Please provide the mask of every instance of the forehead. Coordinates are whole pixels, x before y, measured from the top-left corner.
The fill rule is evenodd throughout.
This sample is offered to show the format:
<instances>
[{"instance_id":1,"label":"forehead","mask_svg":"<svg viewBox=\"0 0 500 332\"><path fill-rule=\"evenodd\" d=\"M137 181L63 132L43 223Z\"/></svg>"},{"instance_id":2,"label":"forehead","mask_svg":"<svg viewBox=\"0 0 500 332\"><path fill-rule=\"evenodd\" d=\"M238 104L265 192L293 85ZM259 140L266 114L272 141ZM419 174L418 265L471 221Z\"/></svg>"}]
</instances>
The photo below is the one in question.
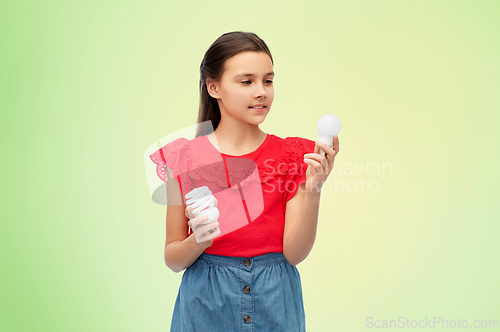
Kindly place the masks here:
<instances>
[{"instance_id":1,"label":"forehead","mask_svg":"<svg viewBox=\"0 0 500 332\"><path fill-rule=\"evenodd\" d=\"M225 76L234 77L241 74L253 74L257 76L262 76L268 73L273 71L273 68L271 60L267 53L261 52L244 52L236 55L226 60L225 67Z\"/></svg>"}]
</instances>

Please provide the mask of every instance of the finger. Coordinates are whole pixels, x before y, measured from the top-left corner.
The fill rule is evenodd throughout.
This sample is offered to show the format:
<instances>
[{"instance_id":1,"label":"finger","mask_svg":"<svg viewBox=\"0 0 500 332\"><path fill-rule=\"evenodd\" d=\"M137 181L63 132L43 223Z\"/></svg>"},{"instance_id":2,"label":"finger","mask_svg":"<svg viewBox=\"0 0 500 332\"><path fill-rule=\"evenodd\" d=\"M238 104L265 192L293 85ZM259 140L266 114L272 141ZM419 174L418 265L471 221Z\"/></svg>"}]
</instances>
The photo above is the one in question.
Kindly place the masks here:
<instances>
[{"instance_id":1,"label":"finger","mask_svg":"<svg viewBox=\"0 0 500 332\"><path fill-rule=\"evenodd\" d=\"M221 233L221 231L219 227L215 227L217 228L211 229L201 234L201 238L202 237L204 241L207 241L212 239L220 235Z\"/></svg>"},{"instance_id":2,"label":"finger","mask_svg":"<svg viewBox=\"0 0 500 332\"><path fill-rule=\"evenodd\" d=\"M190 220L191 222L192 228L196 229L198 225L200 225L202 223L207 221L209 217L202 215L198 217L196 217Z\"/></svg>"},{"instance_id":3,"label":"finger","mask_svg":"<svg viewBox=\"0 0 500 332\"><path fill-rule=\"evenodd\" d=\"M311 166L315 173L319 173L321 172L323 168L321 163L315 160L308 158L307 158L303 161L305 162ZM324 159L324 156L323 157Z\"/></svg>"},{"instance_id":4,"label":"finger","mask_svg":"<svg viewBox=\"0 0 500 332\"><path fill-rule=\"evenodd\" d=\"M320 162L323 169L327 172L331 167L330 165L332 164L334 157L335 151L326 143L317 140L316 144L321 147L321 149L325 152L321 154L319 154L320 158L315 159Z\"/></svg>"},{"instance_id":5,"label":"finger","mask_svg":"<svg viewBox=\"0 0 500 332\"><path fill-rule=\"evenodd\" d=\"M304 156L305 158L314 160L320 164L320 165L326 169L328 167L329 159L327 159L324 155L315 153L310 153L312 154L305 154ZM333 159L332 157L331 159Z\"/></svg>"},{"instance_id":6,"label":"finger","mask_svg":"<svg viewBox=\"0 0 500 332\"><path fill-rule=\"evenodd\" d=\"M311 159L316 161L321 162L322 156L324 159L324 156L318 153L311 153L307 154L304 154L304 159Z\"/></svg>"},{"instance_id":7,"label":"finger","mask_svg":"<svg viewBox=\"0 0 500 332\"><path fill-rule=\"evenodd\" d=\"M206 225L202 225L196 229L196 233L202 235L205 233L209 234L208 231L218 229L219 227L219 223L217 222L213 222L211 223Z\"/></svg>"},{"instance_id":8,"label":"finger","mask_svg":"<svg viewBox=\"0 0 500 332\"><path fill-rule=\"evenodd\" d=\"M221 233L220 229L217 229L217 230L211 233L206 233L201 235L201 239L204 243L204 241L209 241L219 236Z\"/></svg>"},{"instance_id":9,"label":"finger","mask_svg":"<svg viewBox=\"0 0 500 332\"><path fill-rule=\"evenodd\" d=\"M338 135L335 135L333 141L333 149L335 150L335 154L339 152L339 140Z\"/></svg>"},{"instance_id":10,"label":"finger","mask_svg":"<svg viewBox=\"0 0 500 332\"><path fill-rule=\"evenodd\" d=\"M336 134L333 138L333 145L332 147L328 147L326 151L327 151L328 157L328 168L327 173L329 174L332 169L333 169L334 165L334 160L339 151L339 140L337 135Z\"/></svg>"},{"instance_id":11,"label":"finger","mask_svg":"<svg viewBox=\"0 0 500 332\"><path fill-rule=\"evenodd\" d=\"M191 206L189 206L188 213L188 217L189 219L193 219L197 217L193 212L193 207Z\"/></svg>"},{"instance_id":12,"label":"finger","mask_svg":"<svg viewBox=\"0 0 500 332\"><path fill-rule=\"evenodd\" d=\"M329 158L326 156L322 156L321 161L321 165L322 169L319 171L328 173L329 166L330 162L333 158Z\"/></svg>"},{"instance_id":13,"label":"finger","mask_svg":"<svg viewBox=\"0 0 500 332\"><path fill-rule=\"evenodd\" d=\"M206 240L211 240L221 235L221 231L218 227L216 230L206 237L208 239Z\"/></svg>"},{"instance_id":14,"label":"finger","mask_svg":"<svg viewBox=\"0 0 500 332\"><path fill-rule=\"evenodd\" d=\"M329 145L325 143L320 141L316 141L315 143L315 147L318 147L318 151L317 153L324 157L328 160L332 159L330 156L330 152L333 151ZM320 150L322 150L321 153L320 152L319 154ZM315 151L316 153L316 148Z\"/></svg>"},{"instance_id":15,"label":"finger","mask_svg":"<svg viewBox=\"0 0 500 332\"><path fill-rule=\"evenodd\" d=\"M318 141L316 142L317 146L318 146L326 152L329 160L334 158L333 157L336 155L336 151L332 147L325 143L320 141ZM335 136L333 143L335 147Z\"/></svg>"},{"instance_id":16,"label":"finger","mask_svg":"<svg viewBox=\"0 0 500 332\"><path fill-rule=\"evenodd\" d=\"M218 202L217 198L214 197L215 207L218 207Z\"/></svg>"}]
</instances>

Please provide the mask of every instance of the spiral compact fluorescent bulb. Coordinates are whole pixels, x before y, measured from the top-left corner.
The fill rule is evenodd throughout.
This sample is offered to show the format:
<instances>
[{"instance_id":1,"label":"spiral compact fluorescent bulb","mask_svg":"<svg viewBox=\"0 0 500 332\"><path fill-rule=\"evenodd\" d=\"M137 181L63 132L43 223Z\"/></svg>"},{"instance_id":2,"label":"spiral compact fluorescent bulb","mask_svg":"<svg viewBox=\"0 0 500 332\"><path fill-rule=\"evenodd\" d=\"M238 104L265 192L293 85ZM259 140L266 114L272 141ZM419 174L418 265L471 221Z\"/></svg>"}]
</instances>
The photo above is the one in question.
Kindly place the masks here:
<instances>
[{"instance_id":1,"label":"spiral compact fluorescent bulb","mask_svg":"<svg viewBox=\"0 0 500 332\"><path fill-rule=\"evenodd\" d=\"M185 195L186 200L186 204L193 207L193 212L197 217L202 216L208 216L208 220L200 224L201 225L207 224L218 220L219 216L219 211L217 207L215 207L215 198L212 194L211 190L207 186L203 186L194 189Z\"/></svg>"},{"instance_id":2,"label":"spiral compact fluorescent bulb","mask_svg":"<svg viewBox=\"0 0 500 332\"><path fill-rule=\"evenodd\" d=\"M337 135L340 132L341 126L340 120L336 116L332 114L325 114L318 120L317 125L317 129L319 136L319 141L323 142L329 145L329 146L333 146L333 136ZM320 149L319 153L322 154L324 151Z\"/></svg>"}]
</instances>

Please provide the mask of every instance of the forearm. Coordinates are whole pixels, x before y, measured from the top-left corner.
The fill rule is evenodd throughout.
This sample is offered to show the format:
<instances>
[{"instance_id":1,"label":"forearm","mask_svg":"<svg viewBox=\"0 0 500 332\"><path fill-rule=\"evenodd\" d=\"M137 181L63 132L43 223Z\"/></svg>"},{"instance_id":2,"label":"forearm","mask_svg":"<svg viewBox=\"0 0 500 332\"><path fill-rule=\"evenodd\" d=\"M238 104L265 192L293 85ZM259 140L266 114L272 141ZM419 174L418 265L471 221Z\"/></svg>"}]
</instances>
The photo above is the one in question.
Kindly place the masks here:
<instances>
[{"instance_id":1,"label":"forearm","mask_svg":"<svg viewBox=\"0 0 500 332\"><path fill-rule=\"evenodd\" d=\"M196 260L203 252L206 248L197 243L194 234L192 234L183 241L174 241L168 244L164 252L164 257L166 265L173 271L177 273L187 268L193 264Z\"/></svg>"},{"instance_id":2,"label":"forearm","mask_svg":"<svg viewBox=\"0 0 500 332\"><path fill-rule=\"evenodd\" d=\"M290 264L296 265L303 261L309 254L314 244L316 235L319 210L320 200L320 193L306 193L303 202L301 210L297 219L292 229L283 244L283 251L284 255Z\"/></svg>"}]
</instances>

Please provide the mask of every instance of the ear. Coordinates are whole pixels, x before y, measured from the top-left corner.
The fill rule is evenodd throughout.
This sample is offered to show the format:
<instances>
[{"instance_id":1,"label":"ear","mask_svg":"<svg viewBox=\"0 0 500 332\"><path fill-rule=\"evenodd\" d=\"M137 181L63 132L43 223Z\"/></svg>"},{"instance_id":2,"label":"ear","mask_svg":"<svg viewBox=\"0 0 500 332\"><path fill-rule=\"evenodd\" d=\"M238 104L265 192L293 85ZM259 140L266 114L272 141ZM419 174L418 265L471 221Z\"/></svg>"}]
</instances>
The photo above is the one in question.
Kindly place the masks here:
<instances>
[{"instance_id":1,"label":"ear","mask_svg":"<svg viewBox=\"0 0 500 332\"><path fill-rule=\"evenodd\" d=\"M211 79L207 78L206 82L207 90L209 94L209 95L215 99L220 99L220 97L218 91L219 87L219 83L214 81Z\"/></svg>"}]
</instances>

